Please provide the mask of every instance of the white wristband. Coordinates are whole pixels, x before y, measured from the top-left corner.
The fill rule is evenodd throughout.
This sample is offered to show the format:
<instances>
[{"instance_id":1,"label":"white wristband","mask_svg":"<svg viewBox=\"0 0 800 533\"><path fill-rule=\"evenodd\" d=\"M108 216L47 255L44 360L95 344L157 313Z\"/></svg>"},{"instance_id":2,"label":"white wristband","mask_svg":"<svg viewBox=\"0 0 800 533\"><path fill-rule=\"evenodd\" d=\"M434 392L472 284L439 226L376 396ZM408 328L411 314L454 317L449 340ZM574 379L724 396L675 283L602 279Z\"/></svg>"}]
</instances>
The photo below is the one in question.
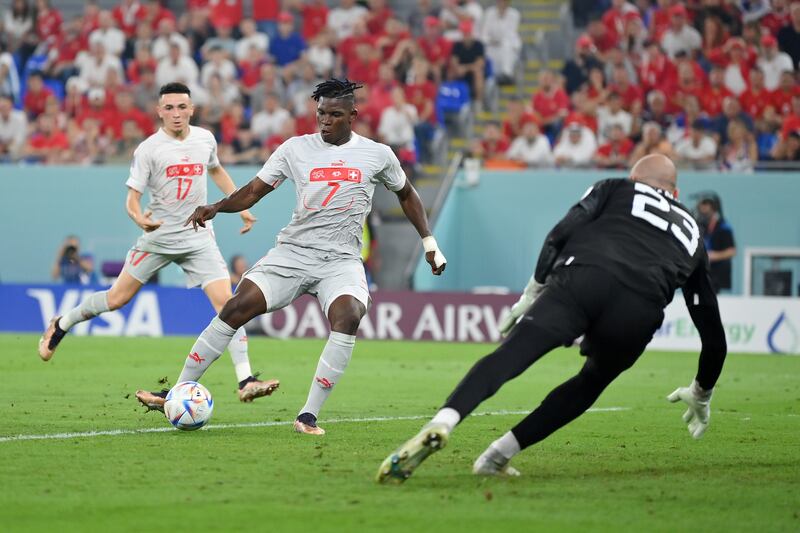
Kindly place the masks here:
<instances>
[{"instance_id":1,"label":"white wristband","mask_svg":"<svg viewBox=\"0 0 800 533\"><path fill-rule=\"evenodd\" d=\"M428 236L422 239L423 248L425 252L434 252L438 250L438 244L433 236Z\"/></svg>"}]
</instances>

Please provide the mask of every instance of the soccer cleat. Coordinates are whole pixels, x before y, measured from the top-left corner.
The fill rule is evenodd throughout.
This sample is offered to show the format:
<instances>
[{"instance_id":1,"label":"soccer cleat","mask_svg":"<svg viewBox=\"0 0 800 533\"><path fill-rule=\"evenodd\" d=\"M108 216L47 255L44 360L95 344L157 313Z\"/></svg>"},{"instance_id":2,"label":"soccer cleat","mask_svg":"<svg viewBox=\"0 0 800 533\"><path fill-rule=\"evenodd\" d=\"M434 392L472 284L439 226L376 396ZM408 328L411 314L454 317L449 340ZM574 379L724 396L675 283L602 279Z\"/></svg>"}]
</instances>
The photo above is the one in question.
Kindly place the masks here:
<instances>
[{"instance_id":1,"label":"soccer cleat","mask_svg":"<svg viewBox=\"0 0 800 533\"><path fill-rule=\"evenodd\" d=\"M164 406L168 390L165 389L159 392L151 392L143 390L138 390L135 395L138 401L148 409L148 411L153 410L164 413Z\"/></svg>"},{"instance_id":2,"label":"soccer cleat","mask_svg":"<svg viewBox=\"0 0 800 533\"><path fill-rule=\"evenodd\" d=\"M67 333L68 332L64 330L57 324L61 317L59 316L53 318L39 341L38 351L40 356L43 361L49 361L52 357L58 345Z\"/></svg>"},{"instance_id":3,"label":"soccer cleat","mask_svg":"<svg viewBox=\"0 0 800 533\"><path fill-rule=\"evenodd\" d=\"M408 479L416 468L430 455L446 446L449 436L449 432L445 424L428 424L416 435L405 443L382 462L375 480L380 483L394 482L399 484Z\"/></svg>"},{"instance_id":4,"label":"soccer cleat","mask_svg":"<svg viewBox=\"0 0 800 533\"><path fill-rule=\"evenodd\" d=\"M477 459L473 466L473 474L484 476L499 476L516 477L521 475L519 471L508 464L509 460L493 447L489 446Z\"/></svg>"},{"instance_id":5,"label":"soccer cleat","mask_svg":"<svg viewBox=\"0 0 800 533\"><path fill-rule=\"evenodd\" d=\"M256 398L271 395L279 386L279 380L270 380L262 381L251 377L238 389L238 394L240 402L251 402Z\"/></svg>"},{"instance_id":6,"label":"soccer cleat","mask_svg":"<svg viewBox=\"0 0 800 533\"><path fill-rule=\"evenodd\" d=\"M300 433L314 435L325 435L325 430L316 425L316 417L310 413L301 413L294 422L294 428L295 432Z\"/></svg>"}]
</instances>

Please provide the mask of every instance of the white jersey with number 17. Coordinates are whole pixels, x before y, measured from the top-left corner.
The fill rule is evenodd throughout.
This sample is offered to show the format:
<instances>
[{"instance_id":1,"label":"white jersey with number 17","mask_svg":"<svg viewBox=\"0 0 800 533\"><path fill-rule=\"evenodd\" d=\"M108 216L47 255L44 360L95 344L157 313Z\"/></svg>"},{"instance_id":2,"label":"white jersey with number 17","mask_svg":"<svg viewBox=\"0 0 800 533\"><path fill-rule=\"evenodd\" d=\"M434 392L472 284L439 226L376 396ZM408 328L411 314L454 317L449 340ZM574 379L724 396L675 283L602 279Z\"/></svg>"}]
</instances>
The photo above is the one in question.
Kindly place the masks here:
<instances>
[{"instance_id":1,"label":"white jersey with number 17","mask_svg":"<svg viewBox=\"0 0 800 533\"><path fill-rule=\"evenodd\" d=\"M157 230L142 235L137 242L137 249L160 253L181 253L204 247L214 242L212 224L207 221L205 229L200 227L195 231L191 225L184 227L186 221L196 208L207 203L207 170L219 166L216 141L211 131L191 125L188 136L182 140L176 139L160 129L141 143L135 151L126 185L141 193L149 190L150 202L148 209L152 210L152 220L164 222Z\"/></svg>"},{"instance_id":2,"label":"white jersey with number 17","mask_svg":"<svg viewBox=\"0 0 800 533\"><path fill-rule=\"evenodd\" d=\"M290 138L277 148L257 174L258 178L276 189L286 178L295 182L296 204L291 221L278 235L277 241L348 256L360 256L364 220L370 211L375 186L381 183L394 192L404 188L406 177L396 156L389 147L353 133L349 141L339 146L326 143L318 133Z\"/></svg>"}]
</instances>

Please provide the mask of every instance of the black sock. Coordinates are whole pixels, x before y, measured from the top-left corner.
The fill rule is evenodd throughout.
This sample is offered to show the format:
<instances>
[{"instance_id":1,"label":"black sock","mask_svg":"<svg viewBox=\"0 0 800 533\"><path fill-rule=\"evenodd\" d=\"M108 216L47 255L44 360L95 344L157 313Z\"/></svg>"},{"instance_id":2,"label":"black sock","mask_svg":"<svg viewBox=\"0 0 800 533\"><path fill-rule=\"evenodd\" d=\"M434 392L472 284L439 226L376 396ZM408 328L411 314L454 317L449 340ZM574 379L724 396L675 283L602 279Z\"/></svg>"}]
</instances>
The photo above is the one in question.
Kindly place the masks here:
<instances>
[{"instance_id":1,"label":"black sock","mask_svg":"<svg viewBox=\"0 0 800 533\"><path fill-rule=\"evenodd\" d=\"M256 381L255 377L251 375L245 379L239 382L239 390L243 389L245 385L246 385L251 382Z\"/></svg>"},{"instance_id":2,"label":"black sock","mask_svg":"<svg viewBox=\"0 0 800 533\"><path fill-rule=\"evenodd\" d=\"M298 415L297 420L302 423L309 426L316 427L316 421L317 419L315 415L305 412L307 413L302 413Z\"/></svg>"}]
</instances>

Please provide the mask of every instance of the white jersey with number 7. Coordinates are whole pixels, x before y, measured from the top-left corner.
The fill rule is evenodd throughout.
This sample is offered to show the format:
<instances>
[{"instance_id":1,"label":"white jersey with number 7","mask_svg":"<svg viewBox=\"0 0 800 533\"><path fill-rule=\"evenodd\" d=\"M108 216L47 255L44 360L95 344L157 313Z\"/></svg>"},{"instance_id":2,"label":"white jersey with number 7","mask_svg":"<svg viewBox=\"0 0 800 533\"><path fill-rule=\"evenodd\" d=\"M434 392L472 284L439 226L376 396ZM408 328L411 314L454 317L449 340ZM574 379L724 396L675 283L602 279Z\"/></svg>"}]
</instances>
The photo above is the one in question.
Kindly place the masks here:
<instances>
[{"instance_id":1,"label":"white jersey with number 7","mask_svg":"<svg viewBox=\"0 0 800 533\"><path fill-rule=\"evenodd\" d=\"M318 133L290 138L277 148L257 174L259 178L269 185L276 188L287 179L295 181L296 204L290 223L282 229L277 238L277 243L286 243L348 256L360 256L363 225L370 210L375 186L382 182L389 190L398 191L405 186L406 177L396 156L389 147L353 133L349 141L339 146L326 143Z\"/></svg>"},{"instance_id":2,"label":"white jersey with number 7","mask_svg":"<svg viewBox=\"0 0 800 533\"><path fill-rule=\"evenodd\" d=\"M207 169L219 166L216 141L211 131L191 125L189 133L183 141L172 137L160 129L141 143L135 151L126 185L141 193L149 190L150 198L148 209L152 210L152 221L163 220L163 225L153 232L143 234L136 243L139 250L164 253L181 253L205 246L214 240L212 223L206 223L206 228L198 227L196 232L190 225L185 228L184 224L197 207L207 204Z\"/></svg>"}]
</instances>

